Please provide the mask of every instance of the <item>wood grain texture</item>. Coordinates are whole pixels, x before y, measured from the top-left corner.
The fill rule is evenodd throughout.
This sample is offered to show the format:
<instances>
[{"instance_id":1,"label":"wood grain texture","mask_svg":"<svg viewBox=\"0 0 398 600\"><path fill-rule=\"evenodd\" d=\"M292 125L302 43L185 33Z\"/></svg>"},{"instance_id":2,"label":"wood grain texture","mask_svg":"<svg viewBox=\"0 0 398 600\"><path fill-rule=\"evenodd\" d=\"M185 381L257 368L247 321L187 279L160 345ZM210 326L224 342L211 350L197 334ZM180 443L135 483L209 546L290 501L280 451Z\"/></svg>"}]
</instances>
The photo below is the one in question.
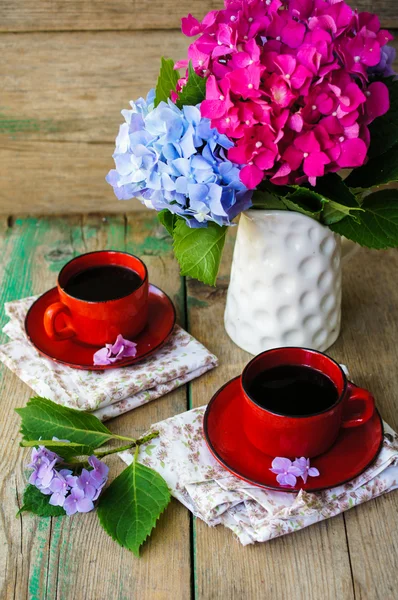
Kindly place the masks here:
<instances>
[{"instance_id":1,"label":"wood grain texture","mask_svg":"<svg viewBox=\"0 0 398 600\"><path fill-rule=\"evenodd\" d=\"M396 366L398 361L398 290L395 277L398 272L398 249L381 252L362 249L343 267L343 319L341 336L329 352L334 358L348 365L354 382L371 390L375 397L376 404L383 418L397 431L398 425L398 371ZM377 499L345 514L356 600L392 599L396 597L398 584L398 493L393 493Z\"/></svg>"},{"instance_id":2,"label":"wood grain texture","mask_svg":"<svg viewBox=\"0 0 398 600\"><path fill-rule=\"evenodd\" d=\"M0 77L2 81L2 94L0 104L0 141L38 141L114 143L120 124L124 120L120 113L123 108L130 108L129 102L147 94L156 84L162 56L178 59L185 58L189 41L177 31L148 32L83 32L8 34L0 34ZM112 148L105 148L106 154L110 165Z\"/></svg>"},{"instance_id":3,"label":"wood grain texture","mask_svg":"<svg viewBox=\"0 0 398 600\"><path fill-rule=\"evenodd\" d=\"M91 30L126 29L130 30L145 29L167 29L180 27L181 18L191 12L198 18L202 18L207 11L220 8L224 5L221 0L205 0L190 2L186 0L179 2L172 0L141 0L64 0L2 0L0 8L0 31L81 30ZM365 10L378 13L384 26L397 27L398 23L395 0L358 0L351 5L359 10Z\"/></svg>"},{"instance_id":4,"label":"wood grain texture","mask_svg":"<svg viewBox=\"0 0 398 600\"><path fill-rule=\"evenodd\" d=\"M352 600L354 595L343 516L339 516L331 520L264 544L242 547L229 531L220 527L212 529L199 520L195 521L196 539L195 569L196 583L196 599L201 600L242 600L286 599L299 600ZM225 332L223 325L223 316L234 238L232 230L227 238L226 248L216 288L207 287L193 280L187 280L188 319L190 332L220 358L220 366L205 377L191 383L191 406L199 406L207 403L222 384L240 373L251 356L234 345Z\"/></svg>"},{"instance_id":5,"label":"wood grain texture","mask_svg":"<svg viewBox=\"0 0 398 600\"><path fill-rule=\"evenodd\" d=\"M125 212L127 207L130 210L143 210L140 201L134 200L125 203L117 200L111 187L105 182L105 177L112 165L113 145L109 144L7 142L0 145L0 162L1 166L0 185L0 214L54 214L102 212Z\"/></svg>"},{"instance_id":6,"label":"wood grain texture","mask_svg":"<svg viewBox=\"0 0 398 600\"><path fill-rule=\"evenodd\" d=\"M95 513L79 518L38 519L25 513L22 518L15 518L26 481L24 470L28 455L18 447L19 419L13 409L24 404L32 392L6 369L2 369L0 383L1 412L0 431L2 466L0 476L0 598L16 600L54 598L84 600L140 598L152 600L186 599L186 590L190 590L190 552L189 513L174 501L161 518L155 532L143 549L140 560L114 543L101 528ZM102 248L125 249L141 253L148 266L151 281L161 286L173 299L177 308L179 322L184 325L183 289L177 266L172 257L170 242L152 216L145 212L145 216L77 217L54 219L17 219L11 228L0 220L2 266L0 307L2 311L4 301L43 291L54 285L59 268L76 253ZM140 435L154 422L185 410L187 405L186 389L181 388L149 406L142 407L111 422L110 428L119 434ZM116 456L109 459L114 477L124 467Z\"/></svg>"},{"instance_id":7,"label":"wood grain texture","mask_svg":"<svg viewBox=\"0 0 398 600\"><path fill-rule=\"evenodd\" d=\"M38 1L33 0L2 0L0 8L0 31L40 31L91 30L132 30L155 29L175 29L180 27L182 18L192 11L197 18L202 18L209 10L218 9L223 5L219 0L198 0L194 1L184 0L177 2L173 0L43 0Z\"/></svg>"}]
</instances>

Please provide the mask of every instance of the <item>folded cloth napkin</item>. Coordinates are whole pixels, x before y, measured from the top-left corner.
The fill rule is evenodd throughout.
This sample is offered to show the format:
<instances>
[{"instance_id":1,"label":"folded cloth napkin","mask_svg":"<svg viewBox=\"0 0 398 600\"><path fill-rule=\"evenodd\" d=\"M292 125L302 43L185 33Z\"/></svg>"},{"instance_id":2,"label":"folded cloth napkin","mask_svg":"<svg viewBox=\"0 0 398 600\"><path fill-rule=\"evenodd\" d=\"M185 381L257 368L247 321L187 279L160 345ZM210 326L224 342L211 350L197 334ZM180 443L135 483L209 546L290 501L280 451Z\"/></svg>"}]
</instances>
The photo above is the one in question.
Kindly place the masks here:
<instances>
[{"instance_id":1,"label":"folded cloth napkin","mask_svg":"<svg viewBox=\"0 0 398 600\"><path fill-rule=\"evenodd\" d=\"M131 366L103 371L86 371L74 369L41 356L27 338L24 327L25 315L37 297L31 297L5 304L5 313L11 318L2 330L12 341L0 346L0 360L38 394L66 406L91 412L103 421L121 414L162 396L208 371L217 365L217 358L200 343L180 327L176 326L168 342L151 356Z\"/></svg>"},{"instance_id":2,"label":"folded cloth napkin","mask_svg":"<svg viewBox=\"0 0 398 600\"><path fill-rule=\"evenodd\" d=\"M206 445L202 431L202 424L205 406L181 414L153 425L151 429L159 431L159 436L140 448L139 461L159 472L168 484L172 494L195 515L211 526L222 524L233 531L243 545L265 541L303 528L336 515L348 509L392 490L398 487L398 435L384 422L384 439L382 448L376 460L365 472L346 484L316 493L309 493L302 490L296 494L263 489L245 482L230 474L213 458ZM130 450L119 454L128 465L134 460Z\"/></svg>"}]
</instances>

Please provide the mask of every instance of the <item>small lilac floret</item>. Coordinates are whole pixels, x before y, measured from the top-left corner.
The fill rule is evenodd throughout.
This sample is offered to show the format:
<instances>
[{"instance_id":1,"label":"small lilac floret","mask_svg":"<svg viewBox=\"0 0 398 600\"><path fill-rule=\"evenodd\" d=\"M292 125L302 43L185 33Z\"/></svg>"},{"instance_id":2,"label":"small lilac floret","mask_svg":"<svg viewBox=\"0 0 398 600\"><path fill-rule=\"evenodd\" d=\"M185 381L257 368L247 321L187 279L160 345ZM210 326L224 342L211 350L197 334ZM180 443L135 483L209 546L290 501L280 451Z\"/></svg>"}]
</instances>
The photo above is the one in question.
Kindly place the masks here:
<instances>
[{"instance_id":1,"label":"small lilac floret","mask_svg":"<svg viewBox=\"0 0 398 600\"><path fill-rule=\"evenodd\" d=\"M273 461L271 471L277 475L276 479L278 483L282 486L287 486L294 487L297 481L297 477L301 475L301 470L292 464L292 461L287 458L280 457L276 457Z\"/></svg>"},{"instance_id":2,"label":"small lilac floret","mask_svg":"<svg viewBox=\"0 0 398 600\"><path fill-rule=\"evenodd\" d=\"M40 465L43 458L45 458L50 462L57 458L58 458L58 463L61 459L56 453L49 450L43 446L39 446L39 448L32 448L31 461L27 466L30 468L35 468Z\"/></svg>"},{"instance_id":3,"label":"small lilac floret","mask_svg":"<svg viewBox=\"0 0 398 600\"><path fill-rule=\"evenodd\" d=\"M65 498L70 489L67 481L64 476L61 472L57 472L53 478L49 487L49 488L52 493L48 503L54 506L58 506L63 507L65 500ZM69 470L68 473L72 473Z\"/></svg>"},{"instance_id":4,"label":"small lilac floret","mask_svg":"<svg viewBox=\"0 0 398 600\"><path fill-rule=\"evenodd\" d=\"M40 462L36 464L35 470L34 470L29 479L29 483L33 484L41 491L46 494L51 493L49 487L55 475L55 465L57 462L57 458L50 462L49 459L44 456L40 459Z\"/></svg>"},{"instance_id":5,"label":"small lilac floret","mask_svg":"<svg viewBox=\"0 0 398 600\"><path fill-rule=\"evenodd\" d=\"M102 486L105 484L108 478L109 468L108 466L93 455L88 458L89 465L94 468L89 472L92 484L97 487Z\"/></svg>"},{"instance_id":6,"label":"small lilac floret","mask_svg":"<svg viewBox=\"0 0 398 600\"><path fill-rule=\"evenodd\" d=\"M315 477L320 475L319 470L314 467L310 467L310 459L303 457L297 459L292 464L299 469L301 472L300 476L306 484L308 476Z\"/></svg>"},{"instance_id":7,"label":"small lilac floret","mask_svg":"<svg viewBox=\"0 0 398 600\"><path fill-rule=\"evenodd\" d=\"M277 482L281 485L294 487L297 482L297 477L301 477L306 484L308 476L315 477L320 475L319 470L310 466L310 459L303 457L297 458L292 462L290 459L282 457L276 457L273 461L271 471L277 475Z\"/></svg>"},{"instance_id":8,"label":"small lilac floret","mask_svg":"<svg viewBox=\"0 0 398 600\"><path fill-rule=\"evenodd\" d=\"M104 348L102 348L95 353L93 358L94 360L94 365L110 365L122 359L130 357L135 357L137 353L136 349L137 345L135 343L123 338L121 334L119 334L114 344L106 344Z\"/></svg>"},{"instance_id":9,"label":"small lilac floret","mask_svg":"<svg viewBox=\"0 0 398 600\"><path fill-rule=\"evenodd\" d=\"M92 486L92 481L90 476L90 472L83 468L81 475L77 478L76 487L83 490L85 497L92 500L96 494L97 490L93 484Z\"/></svg>"},{"instance_id":10,"label":"small lilac floret","mask_svg":"<svg viewBox=\"0 0 398 600\"><path fill-rule=\"evenodd\" d=\"M93 501L89 498L86 497L84 491L78 487L74 487L69 494L65 500L63 507L67 515L70 516L78 512L83 513L90 512L94 507Z\"/></svg>"}]
</instances>

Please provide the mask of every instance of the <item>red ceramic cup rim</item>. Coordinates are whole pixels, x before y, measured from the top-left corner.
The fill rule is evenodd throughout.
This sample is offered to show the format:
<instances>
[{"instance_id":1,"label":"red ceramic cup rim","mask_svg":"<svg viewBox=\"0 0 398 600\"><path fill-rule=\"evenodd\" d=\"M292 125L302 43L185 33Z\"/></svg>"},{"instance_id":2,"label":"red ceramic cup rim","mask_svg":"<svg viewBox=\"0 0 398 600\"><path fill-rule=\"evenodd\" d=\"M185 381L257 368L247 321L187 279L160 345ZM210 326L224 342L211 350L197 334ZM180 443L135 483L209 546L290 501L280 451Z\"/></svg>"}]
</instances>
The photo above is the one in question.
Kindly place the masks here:
<instances>
[{"instance_id":1,"label":"red ceramic cup rim","mask_svg":"<svg viewBox=\"0 0 398 600\"><path fill-rule=\"evenodd\" d=\"M326 413L337 406L344 398L347 388L347 377L340 365L334 359L322 352L303 347L280 347L264 351L253 358L245 367L241 375L241 382L242 390L249 400L263 411L277 416L291 418L309 418ZM321 355L336 366L342 375L343 385L342 391L339 394L337 399L332 405L321 411L304 415L298 415L281 413L265 408L260 404L248 393L245 380L250 367L262 357L271 354L279 354L283 355L284 352L291 350L301 350L314 355ZM290 365L295 364L303 366L309 366L309 368L315 368L298 362L296 363L285 363ZM336 387L334 380L326 373L324 373L327 377L329 377L335 386ZM318 368L317 370L323 373L324 372Z\"/></svg>"},{"instance_id":2,"label":"red ceramic cup rim","mask_svg":"<svg viewBox=\"0 0 398 600\"><path fill-rule=\"evenodd\" d=\"M126 298L131 295L133 295L148 281L148 271L145 263L136 255L127 252L114 250L100 250L96 251L88 252L74 257L64 265L58 275L57 282L59 288L63 291L61 292L70 298L88 304L103 304L117 301ZM61 281L62 275L69 265L76 261L89 256L102 253L109 255L124 255L135 259L143 266L144 272L144 276L139 286L136 288L129 294L108 300L91 301L78 298L67 293L64 286L66 285L68 280L62 286ZM81 270L85 270L91 267L86 267Z\"/></svg>"}]
</instances>

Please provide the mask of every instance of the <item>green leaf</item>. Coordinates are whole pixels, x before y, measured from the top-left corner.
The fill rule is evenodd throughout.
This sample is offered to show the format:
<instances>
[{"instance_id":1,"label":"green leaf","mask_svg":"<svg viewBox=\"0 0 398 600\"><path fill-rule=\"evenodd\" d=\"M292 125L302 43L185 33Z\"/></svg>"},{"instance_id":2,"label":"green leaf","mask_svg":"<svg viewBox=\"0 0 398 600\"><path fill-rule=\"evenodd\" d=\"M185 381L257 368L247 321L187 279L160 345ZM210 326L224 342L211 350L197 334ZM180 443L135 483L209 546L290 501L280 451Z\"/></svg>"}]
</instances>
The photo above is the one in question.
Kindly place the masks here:
<instances>
[{"instance_id":1,"label":"green leaf","mask_svg":"<svg viewBox=\"0 0 398 600\"><path fill-rule=\"evenodd\" d=\"M287 210L287 208L283 202L281 198L274 194L266 191L255 190L252 198L253 208L260 209L266 209Z\"/></svg>"},{"instance_id":2,"label":"green leaf","mask_svg":"<svg viewBox=\"0 0 398 600\"><path fill-rule=\"evenodd\" d=\"M360 221L360 213L362 210L355 196L347 185L337 173L332 173L318 179L316 189L330 200L324 206L321 217L321 220L324 224L329 225L337 222L348 216L354 219L359 223Z\"/></svg>"},{"instance_id":3,"label":"green leaf","mask_svg":"<svg viewBox=\"0 0 398 600\"><path fill-rule=\"evenodd\" d=\"M170 493L164 479L155 471L134 461L131 465L124 470L111 484L100 498L98 509L98 517L103 528L116 542L132 551L135 555L139 557L139 549L154 528L157 520L170 501Z\"/></svg>"},{"instance_id":4,"label":"green leaf","mask_svg":"<svg viewBox=\"0 0 398 600\"><path fill-rule=\"evenodd\" d=\"M361 223L359 224L350 218L346 218L331 226L332 230L341 235L346 237L351 240L369 248L382 249L398 246L398 190L394 189L389 189L376 192L367 196L364 200L362 207L364 211L361 215Z\"/></svg>"},{"instance_id":5,"label":"green leaf","mask_svg":"<svg viewBox=\"0 0 398 600\"><path fill-rule=\"evenodd\" d=\"M37 447L41 445L54 452L55 452L67 462L71 459L77 456L89 456L94 453L95 447L72 442L65 442L54 440L45 440L42 439L38 440L30 440L32 441L23 440L19 445L23 447Z\"/></svg>"},{"instance_id":6,"label":"green leaf","mask_svg":"<svg viewBox=\"0 0 398 600\"><path fill-rule=\"evenodd\" d=\"M398 145L384 154L380 156L371 159L363 166L353 170L344 182L351 187L363 189L398 181Z\"/></svg>"},{"instance_id":7,"label":"green leaf","mask_svg":"<svg viewBox=\"0 0 398 600\"><path fill-rule=\"evenodd\" d=\"M317 193L322 195L325 199L330 200L345 206L354 208L358 208L359 205L355 196L340 176L336 173L331 173L318 178L317 179L317 186L314 188Z\"/></svg>"},{"instance_id":8,"label":"green leaf","mask_svg":"<svg viewBox=\"0 0 398 600\"><path fill-rule=\"evenodd\" d=\"M162 101L167 101L170 96L171 91L175 91L176 87L179 77L178 71L174 70L174 61L171 59L165 59L163 56L161 59L161 66L159 75L156 87L155 97L155 101L154 103L155 107Z\"/></svg>"},{"instance_id":9,"label":"green leaf","mask_svg":"<svg viewBox=\"0 0 398 600\"><path fill-rule=\"evenodd\" d=\"M363 209L359 206L355 208L346 206L342 204L330 200L324 207L321 216L321 221L326 225L328 225L339 222L347 216L349 216L354 219L358 223L360 223L360 219L358 215L358 211L363 212Z\"/></svg>"},{"instance_id":10,"label":"green leaf","mask_svg":"<svg viewBox=\"0 0 398 600\"><path fill-rule=\"evenodd\" d=\"M321 195L308 188L297 186L294 192L289 194L282 200L289 210L296 211L318 220L323 207L323 203L325 200Z\"/></svg>"},{"instance_id":11,"label":"green leaf","mask_svg":"<svg viewBox=\"0 0 398 600\"><path fill-rule=\"evenodd\" d=\"M173 235L173 231L178 218L178 216L172 213L168 210L164 209L157 214L157 217L160 222L165 228L172 237Z\"/></svg>"},{"instance_id":12,"label":"green leaf","mask_svg":"<svg viewBox=\"0 0 398 600\"><path fill-rule=\"evenodd\" d=\"M23 500L23 505L17 514L18 515L23 512L31 512L42 517L65 516L65 512L63 508L59 506L53 506L49 504L49 500L50 496L42 494L35 486L29 484L24 491Z\"/></svg>"},{"instance_id":13,"label":"green leaf","mask_svg":"<svg viewBox=\"0 0 398 600\"><path fill-rule=\"evenodd\" d=\"M190 60L188 68L188 78L186 83L179 95L179 97L176 103L180 109L185 105L195 105L201 102L205 98L206 86L206 79L197 75Z\"/></svg>"},{"instance_id":14,"label":"green leaf","mask_svg":"<svg viewBox=\"0 0 398 600\"><path fill-rule=\"evenodd\" d=\"M315 190L324 196L328 201L324 205L320 220L327 225L337 222L348 216L350 216L359 221L358 211L362 210L355 196L339 175L335 173L331 173L320 178L318 178Z\"/></svg>"},{"instance_id":15,"label":"green leaf","mask_svg":"<svg viewBox=\"0 0 398 600\"><path fill-rule=\"evenodd\" d=\"M115 437L120 439L120 436L114 436L102 423L99 419L92 415L84 412L68 408L57 404L45 398L36 397L31 399L24 408L15 409L22 419L21 433L26 441L39 440L44 435L50 439L55 436L55 437L86 446L96 448Z\"/></svg>"},{"instance_id":16,"label":"green leaf","mask_svg":"<svg viewBox=\"0 0 398 600\"><path fill-rule=\"evenodd\" d=\"M174 252L176 257L179 262L182 276L189 276L199 280L208 285L215 285L220 263L226 235L227 227L218 225L213 222L208 222L207 228L189 228L183 220L179 220L176 225L173 233L174 239Z\"/></svg>"},{"instance_id":17,"label":"green leaf","mask_svg":"<svg viewBox=\"0 0 398 600\"><path fill-rule=\"evenodd\" d=\"M375 157L383 154L398 143L398 81L391 77L387 78L383 78L382 82L387 85L389 90L390 102L390 110L384 115L375 119L369 126L370 136L371 141L368 153L370 157Z\"/></svg>"}]
</instances>

